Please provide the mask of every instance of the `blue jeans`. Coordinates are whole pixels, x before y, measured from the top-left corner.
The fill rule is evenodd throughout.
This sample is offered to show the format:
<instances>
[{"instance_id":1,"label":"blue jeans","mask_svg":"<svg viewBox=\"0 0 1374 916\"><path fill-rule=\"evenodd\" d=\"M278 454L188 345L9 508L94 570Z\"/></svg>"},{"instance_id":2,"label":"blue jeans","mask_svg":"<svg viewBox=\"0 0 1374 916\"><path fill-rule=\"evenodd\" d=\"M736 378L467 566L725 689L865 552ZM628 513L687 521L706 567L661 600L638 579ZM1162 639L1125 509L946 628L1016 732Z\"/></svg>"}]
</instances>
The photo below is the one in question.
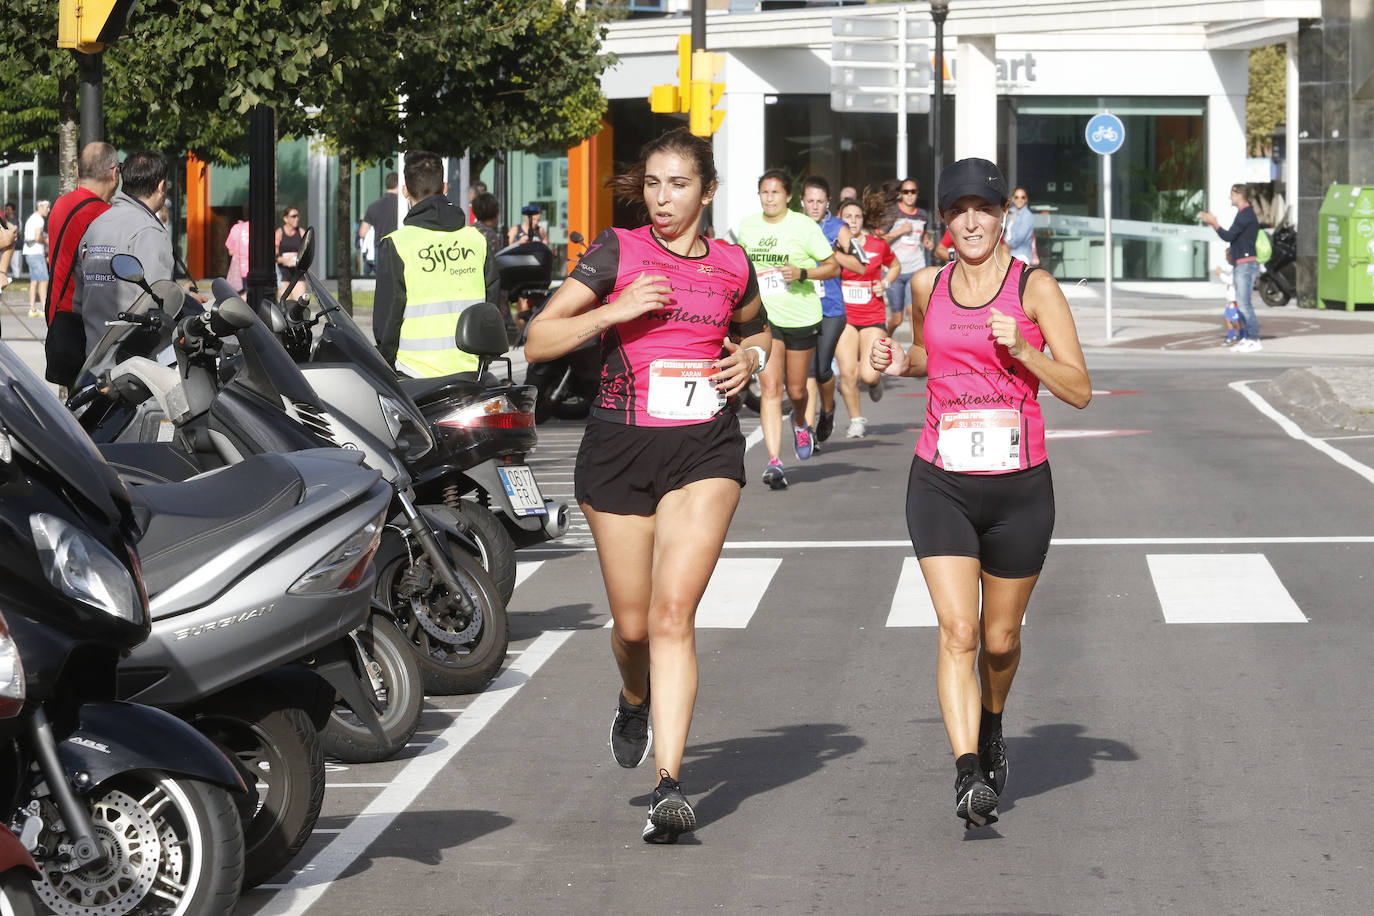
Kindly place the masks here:
<instances>
[{"instance_id":1,"label":"blue jeans","mask_svg":"<svg viewBox=\"0 0 1374 916\"><path fill-rule=\"evenodd\" d=\"M1243 261L1234 265L1233 275L1237 304L1243 323L1243 335L1245 339L1259 341L1258 323L1252 304L1252 296L1259 269L1259 261Z\"/></svg>"}]
</instances>

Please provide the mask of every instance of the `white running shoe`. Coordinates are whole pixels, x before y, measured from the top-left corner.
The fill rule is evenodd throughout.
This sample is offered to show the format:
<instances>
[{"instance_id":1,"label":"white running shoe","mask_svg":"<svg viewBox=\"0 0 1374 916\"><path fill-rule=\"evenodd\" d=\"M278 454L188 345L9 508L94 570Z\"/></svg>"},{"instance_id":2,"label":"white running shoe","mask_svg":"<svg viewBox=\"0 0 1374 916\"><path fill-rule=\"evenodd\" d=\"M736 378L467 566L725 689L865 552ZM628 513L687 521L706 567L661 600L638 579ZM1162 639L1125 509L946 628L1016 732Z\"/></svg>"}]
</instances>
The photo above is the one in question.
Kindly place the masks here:
<instances>
[{"instance_id":1,"label":"white running shoe","mask_svg":"<svg viewBox=\"0 0 1374 916\"><path fill-rule=\"evenodd\" d=\"M863 417L856 417L851 419L846 432L846 437L852 439L865 437L868 421Z\"/></svg>"}]
</instances>

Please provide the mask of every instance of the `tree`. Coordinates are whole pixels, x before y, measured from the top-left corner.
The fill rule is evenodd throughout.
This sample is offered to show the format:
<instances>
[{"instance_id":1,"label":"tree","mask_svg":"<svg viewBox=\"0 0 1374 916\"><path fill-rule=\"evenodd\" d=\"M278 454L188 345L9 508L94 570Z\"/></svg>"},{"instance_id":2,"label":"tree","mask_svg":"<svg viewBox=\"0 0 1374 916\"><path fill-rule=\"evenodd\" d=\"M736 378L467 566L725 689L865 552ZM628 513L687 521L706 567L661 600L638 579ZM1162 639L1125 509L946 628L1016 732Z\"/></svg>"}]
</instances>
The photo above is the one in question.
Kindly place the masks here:
<instances>
[{"instance_id":1,"label":"tree","mask_svg":"<svg viewBox=\"0 0 1374 916\"><path fill-rule=\"evenodd\" d=\"M1249 56L1249 85L1246 104L1246 131L1248 156L1269 155L1269 145L1276 126L1286 121L1286 49L1283 44L1251 49ZM1289 148L1296 154L1296 144ZM1295 143L1295 138L1290 138L1290 143Z\"/></svg>"}]
</instances>

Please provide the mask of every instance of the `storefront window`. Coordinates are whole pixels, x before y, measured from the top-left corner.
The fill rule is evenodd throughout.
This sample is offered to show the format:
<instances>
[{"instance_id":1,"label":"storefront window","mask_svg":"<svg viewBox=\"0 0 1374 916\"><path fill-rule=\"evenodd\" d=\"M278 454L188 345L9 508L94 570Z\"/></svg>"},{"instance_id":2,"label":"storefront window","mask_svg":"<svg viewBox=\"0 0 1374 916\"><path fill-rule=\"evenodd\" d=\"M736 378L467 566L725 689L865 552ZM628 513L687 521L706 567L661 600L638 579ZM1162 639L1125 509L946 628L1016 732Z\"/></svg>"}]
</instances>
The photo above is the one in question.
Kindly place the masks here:
<instances>
[{"instance_id":1,"label":"storefront window","mask_svg":"<svg viewBox=\"0 0 1374 916\"><path fill-rule=\"evenodd\" d=\"M1112 162L1114 273L1118 278L1136 280L1199 280L1207 278L1207 242L1178 238L1172 226L1196 226L1196 215L1203 207L1205 180L1205 98L1003 97L1002 109L1008 181L1026 188L1032 209L1043 215L1037 221L1037 250L1043 265L1058 277L1103 279L1101 158L1087 148L1083 131L1090 117L1106 109L1122 118L1127 140ZM1086 222L1062 217L1089 217Z\"/></svg>"}]
</instances>

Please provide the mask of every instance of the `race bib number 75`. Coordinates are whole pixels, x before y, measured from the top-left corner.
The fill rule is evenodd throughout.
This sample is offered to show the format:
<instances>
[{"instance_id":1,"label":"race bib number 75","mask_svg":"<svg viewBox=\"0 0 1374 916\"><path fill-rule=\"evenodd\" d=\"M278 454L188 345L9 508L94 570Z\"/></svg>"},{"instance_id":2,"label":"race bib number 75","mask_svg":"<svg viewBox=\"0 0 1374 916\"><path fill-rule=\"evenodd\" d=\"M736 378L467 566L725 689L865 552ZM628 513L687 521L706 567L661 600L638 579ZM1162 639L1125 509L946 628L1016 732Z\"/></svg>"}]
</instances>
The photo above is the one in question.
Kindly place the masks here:
<instances>
[{"instance_id":1,"label":"race bib number 75","mask_svg":"<svg viewBox=\"0 0 1374 916\"><path fill-rule=\"evenodd\" d=\"M650 416L663 419L704 420L712 418L725 404L724 396L712 385L711 377L717 371L713 360L678 360L660 359L650 362L650 380L647 404L647 411Z\"/></svg>"},{"instance_id":2,"label":"race bib number 75","mask_svg":"<svg viewBox=\"0 0 1374 916\"><path fill-rule=\"evenodd\" d=\"M942 414L939 428L938 451L944 469L957 472L1015 470L1020 466L1020 442L1021 424L1019 411L1003 409L962 411Z\"/></svg>"}]
</instances>

